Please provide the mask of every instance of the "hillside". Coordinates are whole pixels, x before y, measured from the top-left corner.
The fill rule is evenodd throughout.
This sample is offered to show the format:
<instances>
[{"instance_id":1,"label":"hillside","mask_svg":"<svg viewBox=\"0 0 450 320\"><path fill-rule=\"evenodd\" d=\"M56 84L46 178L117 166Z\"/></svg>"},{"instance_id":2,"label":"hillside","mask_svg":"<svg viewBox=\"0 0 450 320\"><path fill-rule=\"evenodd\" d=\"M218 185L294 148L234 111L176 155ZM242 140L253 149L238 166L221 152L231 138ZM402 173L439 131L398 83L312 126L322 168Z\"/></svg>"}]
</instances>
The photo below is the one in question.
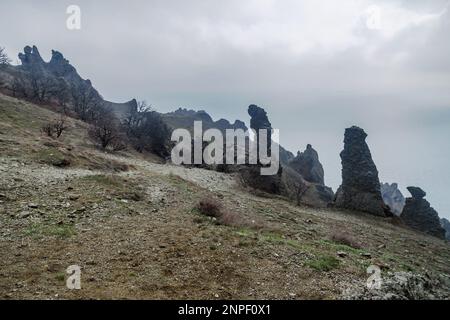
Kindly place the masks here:
<instances>
[{"instance_id":1,"label":"hillside","mask_svg":"<svg viewBox=\"0 0 450 320\"><path fill-rule=\"evenodd\" d=\"M156 157L125 151L113 155L97 151L86 136L86 123L69 119L69 130L58 140L47 138L40 131L41 126L59 116L45 108L0 95L0 256L0 294L3 299L135 298L140 299L340 299L347 288L360 293L366 285L368 265L379 265L382 269L382 276L389 279L399 275L418 277L430 285L417 294L400 292L409 297L449 298L450 250L448 243L402 227L396 218L382 218L362 213L327 208L317 209L296 205L280 197L252 191L242 186L236 176L207 170L179 167L160 163ZM228 214L228 220L221 221L201 215L196 206L204 198L215 199ZM70 291L65 287L66 267L76 264L82 267L82 290ZM375 294L365 293L369 299Z\"/></svg>"}]
</instances>

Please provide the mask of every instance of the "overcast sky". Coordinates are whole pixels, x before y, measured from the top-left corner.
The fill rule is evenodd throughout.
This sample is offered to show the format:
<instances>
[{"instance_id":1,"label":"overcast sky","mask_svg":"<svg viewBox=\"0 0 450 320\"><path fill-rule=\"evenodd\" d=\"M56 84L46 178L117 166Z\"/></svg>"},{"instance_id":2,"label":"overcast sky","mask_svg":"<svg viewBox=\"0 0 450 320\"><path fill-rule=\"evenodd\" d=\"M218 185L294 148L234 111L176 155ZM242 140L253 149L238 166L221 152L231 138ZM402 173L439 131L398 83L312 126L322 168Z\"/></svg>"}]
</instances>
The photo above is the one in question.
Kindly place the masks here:
<instances>
[{"instance_id":1,"label":"overcast sky","mask_svg":"<svg viewBox=\"0 0 450 320\"><path fill-rule=\"evenodd\" d=\"M51 49L60 50L84 78L89 78L106 99L121 102L132 98L145 99L162 112L170 111L180 106L208 111L214 118L241 119L248 123L247 106L253 102L265 108L275 128L280 128L281 143L294 153L310 142L318 151L325 169L326 183L336 189L341 182L339 153L342 149L344 129L352 125L362 126L369 135L368 142L383 182L398 182L407 196L406 186L418 185L428 192L428 199L441 215L450 218L450 146L450 0L384 0L274 0L82 1L39 1L1 0L0 5L0 43L13 58L27 45L37 45L44 59L49 59ZM79 5L82 13L81 30L71 31L66 28L66 7L71 4Z\"/></svg>"}]
</instances>

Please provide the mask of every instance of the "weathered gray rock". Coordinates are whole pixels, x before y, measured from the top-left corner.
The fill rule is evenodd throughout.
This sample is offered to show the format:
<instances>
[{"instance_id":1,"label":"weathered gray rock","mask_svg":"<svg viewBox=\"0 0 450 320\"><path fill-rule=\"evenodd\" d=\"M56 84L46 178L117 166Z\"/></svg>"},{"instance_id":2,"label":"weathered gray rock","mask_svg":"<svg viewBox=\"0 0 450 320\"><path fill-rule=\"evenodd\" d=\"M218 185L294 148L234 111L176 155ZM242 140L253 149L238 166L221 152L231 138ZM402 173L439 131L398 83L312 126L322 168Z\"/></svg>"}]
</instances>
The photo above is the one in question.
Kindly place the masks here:
<instances>
[{"instance_id":1,"label":"weathered gray rock","mask_svg":"<svg viewBox=\"0 0 450 320\"><path fill-rule=\"evenodd\" d=\"M319 184L324 185L324 170L322 164L320 163L318 154L316 150L314 150L312 146L308 143L306 150L303 152L298 152L297 156L289 162L289 166L301 175L306 181Z\"/></svg>"},{"instance_id":2,"label":"weathered gray rock","mask_svg":"<svg viewBox=\"0 0 450 320\"><path fill-rule=\"evenodd\" d=\"M445 230L442 228L438 213L431 207L429 202L423 198L426 194L423 190L417 187L408 187L408 191L411 193L412 197L406 199L406 203L401 216L402 221L408 226L414 229L439 238L444 240L445 236Z\"/></svg>"},{"instance_id":3,"label":"weathered gray rock","mask_svg":"<svg viewBox=\"0 0 450 320\"><path fill-rule=\"evenodd\" d=\"M421 189L422 188L416 187L411 186L407 188L408 190L411 194L413 198L417 199L421 199L425 197L426 196L426 192Z\"/></svg>"},{"instance_id":4,"label":"weathered gray rock","mask_svg":"<svg viewBox=\"0 0 450 320\"><path fill-rule=\"evenodd\" d=\"M371 153L365 140L367 136L363 129L354 126L345 130L344 149L340 154L342 162L342 184L336 194L335 207L366 212L374 215L381 216L391 215L389 210L384 203L381 195L378 171L372 159Z\"/></svg>"},{"instance_id":5,"label":"weathered gray rock","mask_svg":"<svg viewBox=\"0 0 450 320\"><path fill-rule=\"evenodd\" d=\"M255 130L256 137L255 141L257 145L257 157L259 161L259 157L260 137L262 131L266 130L267 134L267 155L271 155L271 149L272 139L271 141L272 128L271 124L264 109L255 105L250 105L248 108L248 113L251 117L250 124L251 129Z\"/></svg>"},{"instance_id":6,"label":"weathered gray rock","mask_svg":"<svg viewBox=\"0 0 450 320\"><path fill-rule=\"evenodd\" d=\"M31 47L27 45L24 49L24 53L19 53L18 57L21 61L23 66L28 66L38 64L43 64L45 63L41 56L37 47L35 46Z\"/></svg>"},{"instance_id":7,"label":"weathered gray rock","mask_svg":"<svg viewBox=\"0 0 450 320\"><path fill-rule=\"evenodd\" d=\"M341 298L345 300L446 300L450 299L449 282L442 276L428 273L420 274L409 272L388 272L382 274L381 281L381 288L375 288L369 289L365 282L356 283L348 286L344 291Z\"/></svg>"},{"instance_id":8,"label":"weathered gray rock","mask_svg":"<svg viewBox=\"0 0 450 320\"><path fill-rule=\"evenodd\" d=\"M448 219L442 218L441 221L441 225L442 227L445 231L445 238L448 240L450 240L450 221L446 220Z\"/></svg>"},{"instance_id":9,"label":"weathered gray rock","mask_svg":"<svg viewBox=\"0 0 450 320\"><path fill-rule=\"evenodd\" d=\"M384 203L389 206L391 210L396 216L400 216L403 210L405 203L405 198L399 189L397 183L391 183L393 184L385 183L381 183L381 192Z\"/></svg>"},{"instance_id":10,"label":"weathered gray rock","mask_svg":"<svg viewBox=\"0 0 450 320\"><path fill-rule=\"evenodd\" d=\"M230 170L238 171L244 184L253 188L264 191L268 193L281 195L288 198L295 203L307 205L314 207L326 207L333 200L334 196L332 189L321 184L307 181L300 174L290 167L281 165L277 174L270 176L261 176L260 172L261 164L253 165L233 166ZM272 128L266 112L261 108L251 104L248 111L251 118L251 127L255 130L265 129L270 132ZM290 155L286 154L286 158L289 159ZM270 133L267 138L270 139Z\"/></svg>"}]
</instances>

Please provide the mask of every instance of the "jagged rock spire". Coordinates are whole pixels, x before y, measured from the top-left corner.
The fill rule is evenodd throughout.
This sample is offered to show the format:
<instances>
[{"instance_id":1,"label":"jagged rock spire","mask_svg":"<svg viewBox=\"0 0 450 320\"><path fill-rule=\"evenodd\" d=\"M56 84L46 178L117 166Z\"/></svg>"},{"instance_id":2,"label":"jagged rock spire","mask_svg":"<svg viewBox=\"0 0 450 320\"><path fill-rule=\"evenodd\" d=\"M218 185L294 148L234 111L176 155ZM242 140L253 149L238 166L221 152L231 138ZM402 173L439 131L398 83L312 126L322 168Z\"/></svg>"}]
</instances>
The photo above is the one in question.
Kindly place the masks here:
<instances>
[{"instance_id":1,"label":"jagged rock spire","mask_svg":"<svg viewBox=\"0 0 450 320\"><path fill-rule=\"evenodd\" d=\"M336 193L335 206L341 208L365 212L380 216L385 216L389 214L389 210L383 202L380 190L380 185L377 168L373 160L368 146L365 140L367 135L363 129L354 126L345 130L344 149L340 154L342 162L342 184Z\"/></svg>"},{"instance_id":2,"label":"jagged rock spire","mask_svg":"<svg viewBox=\"0 0 450 320\"><path fill-rule=\"evenodd\" d=\"M289 162L289 166L302 176L305 180L312 183L316 183L324 185L324 170L322 165L319 160L319 156L316 150L312 146L311 144L308 144L304 152L298 152L297 156Z\"/></svg>"}]
</instances>

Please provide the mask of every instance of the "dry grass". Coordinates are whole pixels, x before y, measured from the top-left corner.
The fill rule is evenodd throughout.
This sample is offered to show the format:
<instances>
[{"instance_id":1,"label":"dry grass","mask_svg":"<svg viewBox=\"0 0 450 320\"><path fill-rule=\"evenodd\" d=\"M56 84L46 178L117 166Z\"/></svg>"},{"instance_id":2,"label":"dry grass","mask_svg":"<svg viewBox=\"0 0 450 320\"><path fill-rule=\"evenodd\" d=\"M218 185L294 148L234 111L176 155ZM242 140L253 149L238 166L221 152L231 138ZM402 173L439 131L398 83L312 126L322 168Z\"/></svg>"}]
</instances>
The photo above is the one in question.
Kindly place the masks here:
<instances>
[{"instance_id":1,"label":"dry grass","mask_svg":"<svg viewBox=\"0 0 450 320\"><path fill-rule=\"evenodd\" d=\"M357 249L361 249L362 247L360 243L351 235L348 233L337 231L330 236L330 240L336 243L348 246Z\"/></svg>"},{"instance_id":2,"label":"dry grass","mask_svg":"<svg viewBox=\"0 0 450 320\"><path fill-rule=\"evenodd\" d=\"M244 227L258 230L263 229L266 227L264 223L260 221L255 219L251 221L236 213L226 209L223 205L216 200L212 198L204 198L199 201L195 209L201 214L208 217L215 218L219 224L229 226L241 228Z\"/></svg>"}]
</instances>

